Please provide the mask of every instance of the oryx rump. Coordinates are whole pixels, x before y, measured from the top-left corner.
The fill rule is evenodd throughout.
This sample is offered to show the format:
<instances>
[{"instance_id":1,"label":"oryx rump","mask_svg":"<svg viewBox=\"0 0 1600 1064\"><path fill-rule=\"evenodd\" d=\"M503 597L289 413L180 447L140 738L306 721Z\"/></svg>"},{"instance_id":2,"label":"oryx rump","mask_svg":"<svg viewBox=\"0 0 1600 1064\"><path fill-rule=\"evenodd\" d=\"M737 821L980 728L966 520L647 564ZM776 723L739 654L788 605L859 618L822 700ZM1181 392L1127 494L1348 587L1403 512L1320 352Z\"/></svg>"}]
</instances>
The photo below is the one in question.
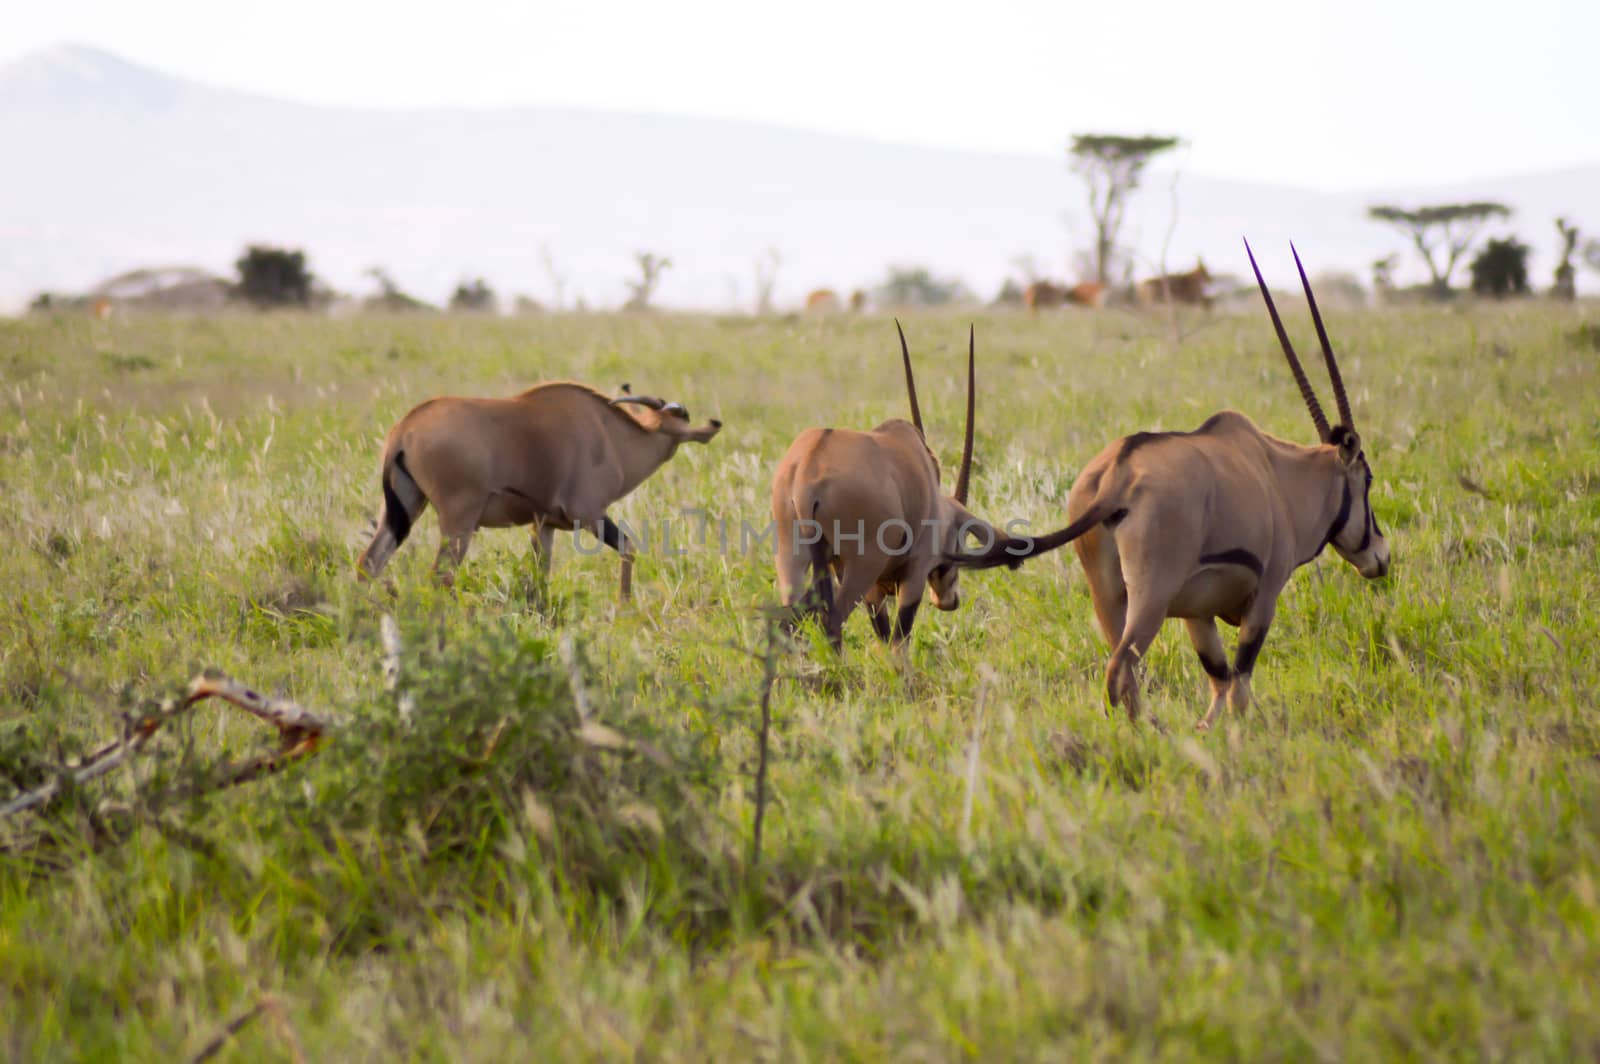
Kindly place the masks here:
<instances>
[{"instance_id":1,"label":"oryx rump","mask_svg":"<svg viewBox=\"0 0 1600 1064\"><path fill-rule=\"evenodd\" d=\"M441 543L434 568L447 583L478 528L533 525L533 546L545 573L556 530L588 529L622 557L621 598L630 597L633 544L605 511L665 463L683 442L707 443L722 427L717 420L694 428L683 405L626 393L613 399L585 385L560 381L540 384L517 396L505 399L442 397L426 401L405 415L387 434L381 468L384 507L375 536L358 563L365 576L377 576L430 502L439 512Z\"/></svg>"},{"instance_id":2,"label":"oryx rump","mask_svg":"<svg viewBox=\"0 0 1600 1064\"><path fill-rule=\"evenodd\" d=\"M1097 620L1113 651L1107 666L1107 696L1136 718L1139 699L1135 667L1166 617L1182 618L1211 683L1212 699L1200 726L1208 728L1224 701L1237 712L1249 703L1251 673L1273 618L1278 596L1294 570L1312 560L1329 544L1368 579L1387 573L1390 551L1370 506L1371 471L1357 435L1340 373L1303 267L1300 274L1331 381L1341 421L1330 428L1257 269L1256 276L1284 352L1319 435L1319 445L1304 446L1269 436L1243 415L1229 410L1212 416L1193 432L1143 432L1116 440L1091 461L1076 480L1068 500L1069 526L1043 537L1002 540L984 554L955 558L963 567L1017 566L1024 559L1073 541L1088 581ZM1217 617L1239 628L1238 648L1230 668L1215 623Z\"/></svg>"},{"instance_id":3,"label":"oryx rump","mask_svg":"<svg viewBox=\"0 0 1600 1064\"><path fill-rule=\"evenodd\" d=\"M962 458L952 495L942 494L938 464L925 439L904 331L899 332L912 420L890 419L869 432L824 428L809 429L797 437L779 464L773 480L771 500L778 578L784 606L793 607L809 594L808 608L820 615L833 646L840 646L842 626L856 605L864 601L878 638L899 643L909 635L926 585L940 610L953 610L959 605L958 572L945 556L959 551L969 531L994 542L994 531L966 509L974 436L974 340L969 331L966 425ZM896 596L896 616L889 618L885 599Z\"/></svg>"}]
</instances>

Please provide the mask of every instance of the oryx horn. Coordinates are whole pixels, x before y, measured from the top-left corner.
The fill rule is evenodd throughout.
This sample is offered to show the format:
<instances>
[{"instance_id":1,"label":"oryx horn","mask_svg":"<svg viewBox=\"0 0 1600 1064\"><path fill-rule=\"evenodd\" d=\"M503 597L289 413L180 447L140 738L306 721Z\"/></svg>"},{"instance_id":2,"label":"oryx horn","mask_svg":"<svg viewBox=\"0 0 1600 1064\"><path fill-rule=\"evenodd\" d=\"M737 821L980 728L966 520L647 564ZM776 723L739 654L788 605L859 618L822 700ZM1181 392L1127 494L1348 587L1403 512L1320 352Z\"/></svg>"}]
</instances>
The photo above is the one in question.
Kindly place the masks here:
<instances>
[{"instance_id":1,"label":"oryx horn","mask_svg":"<svg viewBox=\"0 0 1600 1064\"><path fill-rule=\"evenodd\" d=\"M914 381L913 373L906 339L898 319L895 322L901 345L911 414L913 423L917 430L925 436Z\"/></svg>"},{"instance_id":2,"label":"oryx horn","mask_svg":"<svg viewBox=\"0 0 1600 1064\"><path fill-rule=\"evenodd\" d=\"M1342 379L1331 344L1314 297L1311 286L1293 243L1291 247L1308 302L1309 307L1317 332L1334 393L1341 423L1348 429L1354 430L1353 418Z\"/></svg>"},{"instance_id":3,"label":"oryx horn","mask_svg":"<svg viewBox=\"0 0 1600 1064\"><path fill-rule=\"evenodd\" d=\"M661 399L647 396L636 396L629 394L612 399L609 403L613 406L628 404L635 404L642 405L654 410L661 410L665 404Z\"/></svg>"},{"instance_id":4,"label":"oryx horn","mask_svg":"<svg viewBox=\"0 0 1600 1064\"><path fill-rule=\"evenodd\" d=\"M953 496L958 503L966 505L974 443L975 383L975 337L973 327L969 324L969 356L967 390L966 423L963 452Z\"/></svg>"},{"instance_id":5,"label":"oryx horn","mask_svg":"<svg viewBox=\"0 0 1600 1064\"><path fill-rule=\"evenodd\" d=\"M1318 433L1321 442L1328 442L1331 434L1329 425L1302 366L1294 351L1283 324L1248 243L1247 238L1244 243L1256 278L1284 353Z\"/></svg>"}]
</instances>

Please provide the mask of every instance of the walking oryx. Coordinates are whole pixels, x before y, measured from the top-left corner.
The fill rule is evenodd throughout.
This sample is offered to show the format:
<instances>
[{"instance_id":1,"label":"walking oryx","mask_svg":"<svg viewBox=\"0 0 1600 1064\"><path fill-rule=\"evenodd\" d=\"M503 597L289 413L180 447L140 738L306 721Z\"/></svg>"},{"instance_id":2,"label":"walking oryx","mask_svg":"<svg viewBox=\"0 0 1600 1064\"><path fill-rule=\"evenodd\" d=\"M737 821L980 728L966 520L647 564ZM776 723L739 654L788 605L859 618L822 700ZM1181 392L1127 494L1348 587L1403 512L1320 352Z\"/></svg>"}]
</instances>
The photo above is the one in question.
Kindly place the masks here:
<instances>
[{"instance_id":1,"label":"walking oryx","mask_svg":"<svg viewBox=\"0 0 1600 1064\"><path fill-rule=\"evenodd\" d=\"M965 534L973 531L993 543L994 530L966 510L974 437L975 339L969 330L966 424L962 458L952 495L940 492L940 469L925 439L906 340L901 330L900 339L912 420L892 419L867 432L821 428L807 429L791 445L775 472L771 499L778 578L784 606L795 607L804 593L809 595L808 609L820 614L834 648L842 644L842 625L858 603L864 601L878 638L900 644L909 636L926 584L939 610L954 610L959 606L958 571L945 557L960 552ZM885 599L895 594L897 615L890 621Z\"/></svg>"},{"instance_id":2,"label":"walking oryx","mask_svg":"<svg viewBox=\"0 0 1600 1064\"><path fill-rule=\"evenodd\" d=\"M377 576L430 501L439 511L441 542L434 569L447 584L478 528L533 524L533 546L543 573L547 573L556 530L588 529L621 556L621 599L630 598L633 543L606 514L606 508L630 492L671 457L682 442L707 443L721 430L719 420L692 428L687 410L679 403L627 393L612 399L586 385L560 381L542 383L511 399L439 397L424 402L405 415L387 434L381 468L384 508L375 536L358 562L364 575Z\"/></svg>"},{"instance_id":3,"label":"walking oryx","mask_svg":"<svg viewBox=\"0 0 1600 1064\"><path fill-rule=\"evenodd\" d=\"M1181 303L1201 305L1209 309L1214 301L1207 290L1211 277L1202 260L1197 260L1196 268L1185 273L1161 275L1138 282L1135 288L1136 301L1142 306L1148 306L1167 303Z\"/></svg>"},{"instance_id":4,"label":"walking oryx","mask_svg":"<svg viewBox=\"0 0 1600 1064\"><path fill-rule=\"evenodd\" d=\"M1114 650L1107 666L1107 691L1112 706L1121 705L1136 719L1140 702L1135 668L1166 617L1182 618L1211 683L1212 699L1199 727L1209 727L1225 700L1237 713L1249 703L1251 674L1274 615L1277 598L1294 569L1312 560L1329 544L1367 579L1383 576L1389 569L1389 549L1370 505L1371 472L1356 431L1338 366L1306 275L1294 253L1331 381L1341 421L1330 428L1257 268L1256 275L1277 335L1320 438L1318 446L1302 446L1264 434L1246 416L1229 410L1214 415L1193 432L1140 432L1111 443L1081 472L1068 496L1068 527L1040 538L1002 539L985 553L954 558L963 567L1010 565L1073 541L1085 572L1099 625ZM1239 628L1238 647L1230 669L1215 624L1217 616Z\"/></svg>"}]
</instances>

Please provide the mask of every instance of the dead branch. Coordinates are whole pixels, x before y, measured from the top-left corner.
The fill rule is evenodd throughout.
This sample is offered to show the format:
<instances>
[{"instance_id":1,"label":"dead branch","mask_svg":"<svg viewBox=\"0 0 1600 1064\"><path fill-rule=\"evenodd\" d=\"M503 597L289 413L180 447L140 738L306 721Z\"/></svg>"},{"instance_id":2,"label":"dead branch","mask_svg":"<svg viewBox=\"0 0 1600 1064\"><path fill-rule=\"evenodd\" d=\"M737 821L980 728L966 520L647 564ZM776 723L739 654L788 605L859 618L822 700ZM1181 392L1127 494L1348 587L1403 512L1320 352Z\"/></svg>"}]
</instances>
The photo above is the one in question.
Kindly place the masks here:
<instances>
[{"instance_id":1,"label":"dead branch","mask_svg":"<svg viewBox=\"0 0 1600 1064\"><path fill-rule=\"evenodd\" d=\"M219 698L276 727L281 745L279 749L236 764L224 765L207 786L182 792L185 796L236 785L276 772L319 749L333 728L331 722L292 702L267 696L222 674L203 673L190 682L188 695L180 701L168 701L140 717L124 716L122 736L71 765L51 781L12 799L0 808L0 820L42 806L57 797L68 783L75 788L130 763L162 726L208 698Z\"/></svg>"}]
</instances>

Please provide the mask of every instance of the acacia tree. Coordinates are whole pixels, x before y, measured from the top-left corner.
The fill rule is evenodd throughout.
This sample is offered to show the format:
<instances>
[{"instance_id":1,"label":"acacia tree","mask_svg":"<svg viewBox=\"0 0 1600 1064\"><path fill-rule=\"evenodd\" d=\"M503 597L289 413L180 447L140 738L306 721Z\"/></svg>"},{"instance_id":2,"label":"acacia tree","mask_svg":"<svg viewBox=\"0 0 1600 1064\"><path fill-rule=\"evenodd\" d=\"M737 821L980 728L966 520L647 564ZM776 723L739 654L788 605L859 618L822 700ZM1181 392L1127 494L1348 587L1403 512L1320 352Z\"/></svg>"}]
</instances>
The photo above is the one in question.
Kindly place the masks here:
<instances>
[{"instance_id":1,"label":"acacia tree","mask_svg":"<svg viewBox=\"0 0 1600 1064\"><path fill-rule=\"evenodd\" d=\"M762 255L757 257L753 265L756 300L755 311L756 315L767 315L773 312L773 295L778 271L783 259L776 248L768 248Z\"/></svg>"},{"instance_id":2,"label":"acacia tree","mask_svg":"<svg viewBox=\"0 0 1600 1064\"><path fill-rule=\"evenodd\" d=\"M1395 226L1407 234L1429 270L1433 292L1442 296L1450 291L1450 279L1457 265L1476 240L1483 227L1493 219L1510 217L1512 209L1500 203L1484 201L1459 204L1434 205L1411 209L1388 205L1373 205L1368 208L1368 218Z\"/></svg>"},{"instance_id":3,"label":"acacia tree","mask_svg":"<svg viewBox=\"0 0 1600 1064\"><path fill-rule=\"evenodd\" d=\"M1082 177L1088 187L1091 218L1095 229L1094 263L1095 279L1102 284L1109 284L1118 239L1130 194L1137 189L1144 170L1152 157L1179 145L1179 138L1160 136L1130 136L1106 134L1076 134L1069 149L1071 168Z\"/></svg>"},{"instance_id":4,"label":"acacia tree","mask_svg":"<svg viewBox=\"0 0 1600 1064\"><path fill-rule=\"evenodd\" d=\"M635 261L640 273L639 280L625 282L631 294L625 304L625 309L642 311L650 309L650 301L659 282L661 273L672 265L671 258L658 256L650 252L636 252Z\"/></svg>"},{"instance_id":5,"label":"acacia tree","mask_svg":"<svg viewBox=\"0 0 1600 1064\"><path fill-rule=\"evenodd\" d=\"M1565 218L1556 218L1555 223L1562 242L1562 248L1554 275L1552 294L1557 299L1571 301L1576 298L1576 269L1572 263L1580 235L1579 229Z\"/></svg>"},{"instance_id":6,"label":"acacia tree","mask_svg":"<svg viewBox=\"0 0 1600 1064\"><path fill-rule=\"evenodd\" d=\"M1504 239L1491 239L1470 264L1472 290L1475 295L1501 298L1528 294L1527 263L1530 248L1513 236Z\"/></svg>"},{"instance_id":7,"label":"acacia tree","mask_svg":"<svg viewBox=\"0 0 1600 1064\"><path fill-rule=\"evenodd\" d=\"M307 305L311 299L313 278L308 268L304 251L252 244L235 264L239 279L233 288L235 295L259 307Z\"/></svg>"}]
</instances>

